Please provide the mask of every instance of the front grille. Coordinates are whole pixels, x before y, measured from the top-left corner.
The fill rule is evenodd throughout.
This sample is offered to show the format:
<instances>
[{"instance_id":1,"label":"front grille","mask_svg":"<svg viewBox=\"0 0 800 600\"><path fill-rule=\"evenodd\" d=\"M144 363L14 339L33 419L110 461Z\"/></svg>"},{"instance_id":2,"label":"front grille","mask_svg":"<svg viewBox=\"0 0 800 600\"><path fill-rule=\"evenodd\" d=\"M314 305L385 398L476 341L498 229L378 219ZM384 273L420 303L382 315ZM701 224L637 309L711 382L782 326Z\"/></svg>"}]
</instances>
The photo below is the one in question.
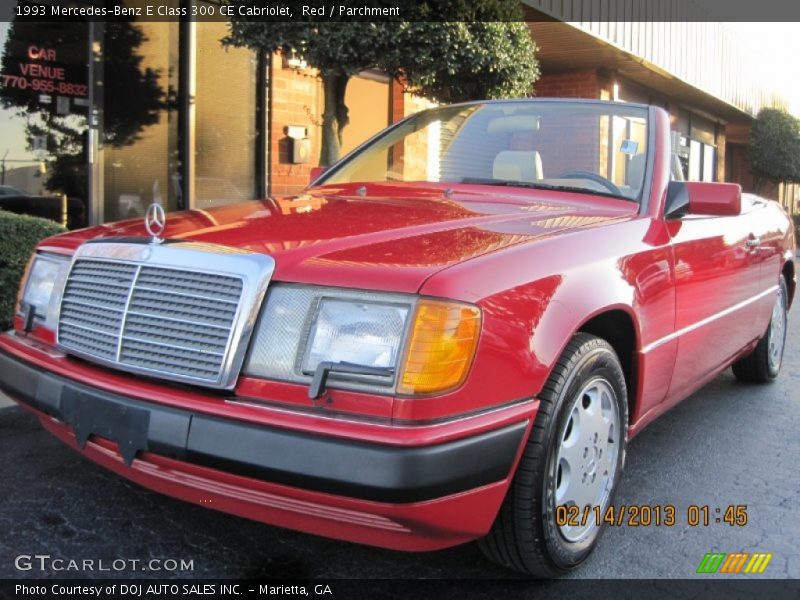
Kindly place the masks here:
<instances>
[{"instance_id":1,"label":"front grille","mask_svg":"<svg viewBox=\"0 0 800 600\"><path fill-rule=\"evenodd\" d=\"M64 350L132 370L170 378L215 384L222 378L243 293L244 283L240 277L181 269L114 261L78 258L74 263L64 290L58 329L59 344Z\"/></svg>"}]
</instances>

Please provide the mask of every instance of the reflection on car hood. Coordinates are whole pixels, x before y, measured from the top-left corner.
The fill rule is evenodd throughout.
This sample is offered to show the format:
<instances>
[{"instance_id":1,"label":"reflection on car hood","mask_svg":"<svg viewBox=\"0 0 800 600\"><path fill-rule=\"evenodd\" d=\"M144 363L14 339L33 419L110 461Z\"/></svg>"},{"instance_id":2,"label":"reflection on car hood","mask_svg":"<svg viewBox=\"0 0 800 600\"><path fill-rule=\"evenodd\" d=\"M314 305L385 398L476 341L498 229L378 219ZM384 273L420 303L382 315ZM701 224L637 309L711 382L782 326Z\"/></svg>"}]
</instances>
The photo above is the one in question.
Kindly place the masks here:
<instances>
[{"instance_id":1,"label":"reflection on car hood","mask_svg":"<svg viewBox=\"0 0 800 600\"><path fill-rule=\"evenodd\" d=\"M634 216L638 207L632 203L571 193L461 186L453 192L435 187L422 188L406 185L373 185L368 195L351 188L319 188L307 194L286 198L247 202L219 208L168 214L165 238L227 245L271 255L276 259L275 280L411 292L417 291L428 277L446 267L506 247ZM143 220L129 220L73 232L54 239L50 245L71 249L91 238L146 236Z\"/></svg>"}]
</instances>

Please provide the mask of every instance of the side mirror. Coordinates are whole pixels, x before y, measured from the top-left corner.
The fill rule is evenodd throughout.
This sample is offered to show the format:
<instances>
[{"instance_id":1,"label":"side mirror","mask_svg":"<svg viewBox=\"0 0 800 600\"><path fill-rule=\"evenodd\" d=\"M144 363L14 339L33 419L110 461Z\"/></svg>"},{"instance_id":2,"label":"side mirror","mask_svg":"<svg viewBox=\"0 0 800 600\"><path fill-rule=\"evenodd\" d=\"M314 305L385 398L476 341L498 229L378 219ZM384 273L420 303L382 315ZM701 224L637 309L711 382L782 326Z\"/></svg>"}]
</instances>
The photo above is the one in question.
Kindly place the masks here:
<instances>
[{"instance_id":1,"label":"side mirror","mask_svg":"<svg viewBox=\"0 0 800 600\"><path fill-rule=\"evenodd\" d=\"M309 174L309 185L313 185L314 182L321 177L323 173L327 170L327 166L317 166L311 168Z\"/></svg>"},{"instance_id":2,"label":"side mirror","mask_svg":"<svg viewBox=\"0 0 800 600\"><path fill-rule=\"evenodd\" d=\"M666 204L664 213L667 218L679 218L687 214L711 216L732 216L741 214L741 185L727 183L671 181L668 186Z\"/></svg>"}]
</instances>

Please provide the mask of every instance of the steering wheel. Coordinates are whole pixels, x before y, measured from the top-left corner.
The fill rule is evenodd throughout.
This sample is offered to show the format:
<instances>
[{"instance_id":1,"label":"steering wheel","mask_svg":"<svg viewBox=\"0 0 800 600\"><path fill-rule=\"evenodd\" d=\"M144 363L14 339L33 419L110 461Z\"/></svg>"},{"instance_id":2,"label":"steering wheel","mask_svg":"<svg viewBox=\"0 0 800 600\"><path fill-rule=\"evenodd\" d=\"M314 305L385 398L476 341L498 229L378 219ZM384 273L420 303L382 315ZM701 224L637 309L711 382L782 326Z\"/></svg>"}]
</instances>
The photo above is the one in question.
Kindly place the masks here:
<instances>
[{"instance_id":1,"label":"steering wheel","mask_svg":"<svg viewBox=\"0 0 800 600\"><path fill-rule=\"evenodd\" d=\"M610 180L594 172L579 170L568 170L558 175L557 178L561 179L562 178L568 179L570 178L587 179L597 183L608 189L612 193L618 195L623 195L621 190Z\"/></svg>"}]
</instances>

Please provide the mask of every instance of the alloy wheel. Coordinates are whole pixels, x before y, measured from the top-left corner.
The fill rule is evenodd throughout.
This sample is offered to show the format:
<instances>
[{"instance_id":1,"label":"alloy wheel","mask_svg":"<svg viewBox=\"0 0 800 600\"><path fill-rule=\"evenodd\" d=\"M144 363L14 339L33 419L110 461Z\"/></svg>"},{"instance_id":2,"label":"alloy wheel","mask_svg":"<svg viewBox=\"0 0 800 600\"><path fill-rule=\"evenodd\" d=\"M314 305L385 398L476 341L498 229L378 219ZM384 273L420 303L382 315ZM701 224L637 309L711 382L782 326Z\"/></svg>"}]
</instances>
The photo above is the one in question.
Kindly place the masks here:
<instances>
[{"instance_id":1,"label":"alloy wheel","mask_svg":"<svg viewBox=\"0 0 800 600\"><path fill-rule=\"evenodd\" d=\"M569 411L569 416L560 434L555 469L555 506L578 506L582 512L588 504L590 511L597 506L605 510L613 488L617 468L621 431L618 404L614 388L603 378L596 378L589 381L576 396ZM598 528L594 513L589 512L589 517L575 525L566 524L559 527L561 535L569 542L579 542L590 536Z\"/></svg>"},{"instance_id":2,"label":"alloy wheel","mask_svg":"<svg viewBox=\"0 0 800 600\"><path fill-rule=\"evenodd\" d=\"M786 323L787 319L786 312L786 300L784 294L784 288L781 286L773 308L769 331L768 354L768 359L770 368L773 372L777 372L780 367L785 343Z\"/></svg>"}]
</instances>

